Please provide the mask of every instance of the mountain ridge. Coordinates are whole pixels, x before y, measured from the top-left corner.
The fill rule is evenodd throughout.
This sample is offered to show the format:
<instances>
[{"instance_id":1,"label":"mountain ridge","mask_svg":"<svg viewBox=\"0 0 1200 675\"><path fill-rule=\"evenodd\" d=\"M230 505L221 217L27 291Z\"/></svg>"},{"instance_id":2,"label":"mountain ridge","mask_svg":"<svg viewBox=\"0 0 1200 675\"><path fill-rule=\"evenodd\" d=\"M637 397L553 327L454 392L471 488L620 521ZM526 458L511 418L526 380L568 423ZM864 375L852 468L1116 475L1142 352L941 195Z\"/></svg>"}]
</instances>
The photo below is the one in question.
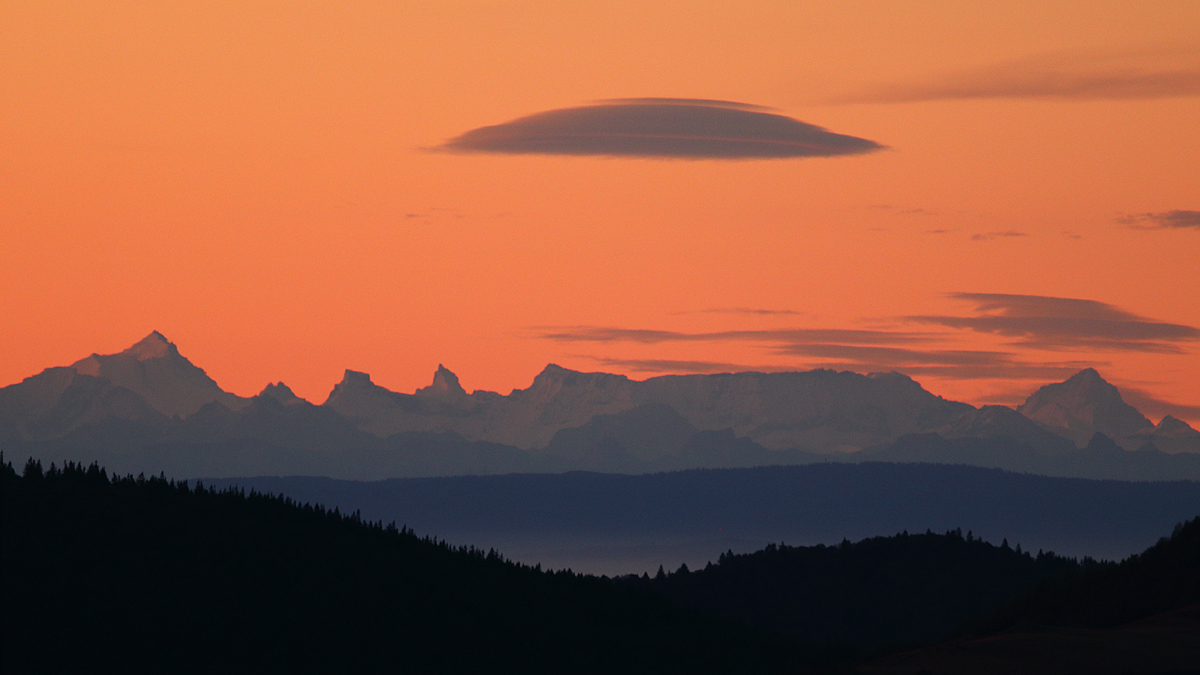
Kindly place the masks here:
<instances>
[{"instance_id":1,"label":"mountain ridge","mask_svg":"<svg viewBox=\"0 0 1200 675\"><path fill-rule=\"evenodd\" d=\"M1185 457L1169 461L1159 455L1200 452L1200 433L1169 415L1156 426L1121 399L1119 390L1090 369L1038 390L1017 410L1003 406L976 407L935 396L910 377L896 373L862 374L832 371L659 376L640 381L605 372L582 373L549 363L528 387L503 395L488 391L465 392L454 373L440 363L429 385L405 395L374 384L369 374L348 369L322 406L300 399L283 382L269 384L256 396L245 399L224 391L157 330L125 351L105 356L94 354L67 367L53 367L0 390L0 442L26 445L30 452L52 459L102 460L125 468L139 456L158 470L183 470L192 465L227 475L217 462L227 461L243 470L295 472L301 467L343 477L389 477L480 472L589 470L631 472L877 459L969 463L1058 475L1121 476L1142 480L1167 475L1177 463L1183 476L1193 475ZM1102 444L1088 449L1096 433L1104 433L1125 449L1145 452L1111 456ZM210 460L197 466L183 455L204 452Z\"/></svg>"}]
</instances>

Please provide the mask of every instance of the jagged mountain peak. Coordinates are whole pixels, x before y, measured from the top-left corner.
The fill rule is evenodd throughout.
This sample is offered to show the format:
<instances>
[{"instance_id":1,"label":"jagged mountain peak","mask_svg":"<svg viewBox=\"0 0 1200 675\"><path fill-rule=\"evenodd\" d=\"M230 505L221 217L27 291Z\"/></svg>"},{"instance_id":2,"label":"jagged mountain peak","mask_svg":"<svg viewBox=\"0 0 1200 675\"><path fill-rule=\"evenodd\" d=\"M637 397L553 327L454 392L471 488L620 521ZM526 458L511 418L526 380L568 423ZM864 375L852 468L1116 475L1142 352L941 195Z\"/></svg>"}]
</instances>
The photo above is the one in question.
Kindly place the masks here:
<instances>
[{"instance_id":1,"label":"jagged mountain peak","mask_svg":"<svg viewBox=\"0 0 1200 675\"><path fill-rule=\"evenodd\" d=\"M336 409L347 401L357 399L364 395L369 396L382 389L373 383L370 374L346 368L342 380L334 386L323 405L331 406Z\"/></svg>"},{"instance_id":2,"label":"jagged mountain peak","mask_svg":"<svg viewBox=\"0 0 1200 675\"><path fill-rule=\"evenodd\" d=\"M568 369L553 363L548 363L543 369L535 378L535 380L544 377L560 377L566 374L580 372Z\"/></svg>"},{"instance_id":3,"label":"jagged mountain peak","mask_svg":"<svg viewBox=\"0 0 1200 675\"><path fill-rule=\"evenodd\" d=\"M625 380L629 380L628 376L610 373L578 371L567 368L551 363L546 366L534 379L535 383L542 381L554 381L569 380L582 377L591 379L598 378Z\"/></svg>"},{"instance_id":4,"label":"jagged mountain peak","mask_svg":"<svg viewBox=\"0 0 1200 675\"><path fill-rule=\"evenodd\" d=\"M180 355L176 346L158 331L152 331L149 335L123 351L115 354L107 355L94 354L74 363L71 367L81 374L99 377L104 369L104 361L115 359L127 359L131 358L136 361L149 361L163 358L173 355L185 362L188 360Z\"/></svg>"},{"instance_id":5,"label":"jagged mountain peak","mask_svg":"<svg viewBox=\"0 0 1200 675\"><path fill-rule=\"evenodd\" d=\"M269 384L260 392L259 396L272 398L284 405L293 405L307 402L295 394L287 385L282 382Z\"/></svg>"},{"instance_id":6,"label":"jagged mountain peak","mask_svg":"<svg viewBox=\"0 0 1200 675\"><path fill-rule=\"evenodd\" d=\"M373 385L371 377L368 373L346 369L344 373L343 379L338 386L354 386Z\"/></svg>"},{"instance_id":7,"label":"jagged mountain peak","mask_svg":"<svg viewBox=\"0 0 1200 675\"><path fill-rule=\"evenodd\" d=\"M893 371L891 372L874 372L867 374L867 377L874 380L906 382L916 383L917 382L907 375Z\"/></svg>"},{"instance_id":8,"label":"jagged mountain peak","mask_svg":"<svg viewBox=\"0 0 1200 675\"><path fill-rule=\"evenodd\" d=\"M245 400L223 390L200 368L194 365L178 351L177 346L157 331L152 331L149 335L122 352L106 355L94 354L78 361L71 366L78 374L106 379L116 386L123 387L143 397L151 406L167 416L186 416L196 413L206 402L219 401L233 409L243 407Z\"/></svg>"},{"instance_id":9,"label":"jagged mountain peak","mask_svg":"<svg viewBox=\"0 0 1200 675\"><path fill-rule=\"evenodd\" d=\"M467 394L461 385L457 376L443 365L439 364L431 385L417 390L415 394L430 396L466 396Z\"/></svg>"},{"instance_id":10,"label":"jagged mountain peak","mask_svg":"<svg viewBox=\"0 0 1200 675\"><path fill-rule=\"evenodd\" d=\"M598 391L601 398L609 398L613 390L624 390L632 383L627 376L598 372L584 372L571 370L554 364L549 364L535 378L530 387L524 390L515 390L513 394L540 400L548 400L565 391L571 391L588 396ZM602 412L615 412L606 409Z\"/></svg>"},{"instance_id":11,"label":"jagged mountain peak","mask_svg":"<svg viewBox=\"0 0 1200 675\"><path fill-rule=\"evenodd\" d=\"M156 330L123 352L130 355L141 361L165 357L172 353L179 354L176 346Z\"/></svg>"},{"instance_id":12,"label":"jagged mountain peak","mask_svg":"<svg viewBox=\"0 0 1200 675\"><path fill-rule=\"evenodd\" d=\"M1094 433L1101 432L1116 438L1131 436L1152 427L1152 423L1135 408L1124 401L1117 387L1108 382L1093 368L1085 368L1061 383L1045 385L1032 394L1017 410L1026 416L1044 426L1066 430L1078 442L1087 440Z\"/></svg>"},{"instance_id":13,"label":"jagged mountain peak","mask_svg":"<svg viewBox=\"0 0 1200 675\"><path fill-rule=\"evenodd\" d=\"M1187 423L1170 415L1165 415L1154 429L1154 436L1177 437L1196 436L1200 435L1198 431L1193 428Z\"/></svg>"}]
</instances>

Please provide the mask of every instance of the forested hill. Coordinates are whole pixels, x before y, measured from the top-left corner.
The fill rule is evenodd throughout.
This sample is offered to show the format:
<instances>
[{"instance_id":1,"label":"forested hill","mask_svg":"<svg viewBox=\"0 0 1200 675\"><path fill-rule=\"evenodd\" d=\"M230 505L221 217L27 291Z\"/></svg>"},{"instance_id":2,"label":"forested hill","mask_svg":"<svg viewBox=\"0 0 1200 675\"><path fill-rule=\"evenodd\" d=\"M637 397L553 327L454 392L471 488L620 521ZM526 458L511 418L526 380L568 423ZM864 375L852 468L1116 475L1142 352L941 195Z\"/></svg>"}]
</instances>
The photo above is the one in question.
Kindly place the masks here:
<instances>
[{"instance_id":1,"label":"forested hill","mask_svg":"<svg viewBox=\"0 0 1200 675\"><path fill-rule=\"evenodd\" d=\"M968 622L985 618L1044 582L1060 579L1079 569L1104 566L1087 558L1082 562L1040 551L1035 555L1011 548L1006 540L997 546L956 530L945 534L902 534L828 546L794 547L776 544L751 554L723 554L717 563L691 572L685 566L670 574L661 571L655 578L624 577L622 582L638 587L646 587L678 603L696 608L709 615L737 619L772 630L819 639L852 642L866 651L943 639Z\"/></svg>"},{"instance_id":2,"label":"forested hill","mask_svg":"<svg viewBox=\"0 0 1200 675\"><path fill-rule=\"evenodd\" d=\"M1095 565L1040 588L1009 608L988 625L991 629L1033 626L1061 626L1087 628L1109 628L1157 614L1200 603L1200 516L1177 526L1172 534L1140 554L1134 555L1118 563Z\"/></svg>"},{"instance_id":3,"label":"forested hill","mask_svg":"<svg viewBox=\"0 0 1200 675\"><path fill-rule=\"evenodd\" d=\"M1059 579L1049 581L987 620L976 624L952 641L884 657L858 668L863 675L913 675L919 673L944 673L948 675L981 675L1017 673L1033 675L1060 675L1064 673L1196 675L1200 668L1200 518L1193 518L1144 552L1117 563L1090 564Z\"/></svg>"},{"instance_id":4,"label":"forested hill","mask_svg":"<svg viewBox=\"0 0 1200 675\"><path fill-rule=\"evenodd\" d=\"M784 640L700 616L657 597L602 579L508 563L495 553L455 548L388 526L282 498L207 489L155 478L109 478L101 468L74 466L46 471L32 461L20 477L8 463L2 469L2 671L7 672L436 672L611 673L790 672L813 659Z\"/></svg>"}]
</instances>

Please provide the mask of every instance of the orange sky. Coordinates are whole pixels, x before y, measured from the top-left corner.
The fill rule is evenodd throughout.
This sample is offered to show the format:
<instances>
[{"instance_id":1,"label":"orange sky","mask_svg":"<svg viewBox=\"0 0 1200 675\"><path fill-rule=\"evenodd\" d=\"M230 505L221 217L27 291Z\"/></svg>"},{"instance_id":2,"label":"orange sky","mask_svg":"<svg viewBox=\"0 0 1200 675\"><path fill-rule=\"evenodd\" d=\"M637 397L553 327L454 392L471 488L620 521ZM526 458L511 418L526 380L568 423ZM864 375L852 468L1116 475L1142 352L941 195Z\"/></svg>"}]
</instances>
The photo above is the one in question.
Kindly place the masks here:
<instances>
[{"instance_id":1,"label":"orange sky","mask_svg":"<svg viewBox=\"0 0 1200 675\"><path fill-rule=\"evenodd\" d=\"M1200 7L1194 2L799 3L521 2L69 2L10 0L0 7L0 361L0 386L90 354L120 351L156 328L228 390L247 396L280 379L311 401L322 402L345 368L367 371L383 386L404 392L427 384L439 362L457 372L468 390L525 387L546 363L637 376L730 368L806 369L821 365L908 371L934 393L971 402L1011 402L1082 365L1094 365L1156 420L1166 412L1200 423L1200 341L1186 331L1129 344L1087 338L1057 343L905 319L914 316L980 318L978 303L948 294L983 293L1093 300L1149 323L1200 328L1200 225L1189 220L1200 208ZM883 152L840 157L740 161L447 153L434 148L470 130L549 110L628 96L716 99L770 106L773 112L888 146ZM772 338L580 339L594 328L702 333L786 329L869 329L911 336L898 347L931 355L855 361L832 347L794 349ZM1015 367L976 375L952 362L966 352L986 352Z\"/></svg>"}]
</instances>

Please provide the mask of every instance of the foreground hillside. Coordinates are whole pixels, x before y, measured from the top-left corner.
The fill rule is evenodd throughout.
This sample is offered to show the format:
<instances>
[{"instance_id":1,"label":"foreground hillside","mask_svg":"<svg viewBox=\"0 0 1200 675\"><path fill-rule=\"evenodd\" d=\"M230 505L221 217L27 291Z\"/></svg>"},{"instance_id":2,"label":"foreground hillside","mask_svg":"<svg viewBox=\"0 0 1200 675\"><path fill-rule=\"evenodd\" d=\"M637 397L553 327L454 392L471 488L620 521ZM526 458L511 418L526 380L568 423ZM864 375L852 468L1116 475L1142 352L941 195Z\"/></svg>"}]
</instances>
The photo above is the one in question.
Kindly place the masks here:
<instances>
[{"instance_id":1,"label":"foreground hillside","mask_svg":"<svg viewBox=\"0 0 1200 675\"><path fill-rule=\"evenodd\" d=\"M999 547L954 530L943 535L931 533L872 538L833 546L794 547L773 545L751 554L723 554L716 563L691 572L685 566L670 574L661 573L654 578L625 578L624 583L649 589L682 605L692 607L712 616L735 619L771 630L822 640L848 642L867 649L928 642L946 637L969 621L989 616L1040 585L1101 564L1086 558L1083 563L1041 551L1035 556L1010 547L1006 540Z\"/></svg>"},{"instance_id":2,"label":"foreground hillside","mask_svg":"<svg viewBox=\"0 0 1200 675\"><path fill-rule=\"evenodd\" d=\"M786 642L729 624L705 619L652 596L617 586L605 579L550 572L506 562L496 554L448 547L401 530L278 498L215 491L159 479L108 478L102 469L73 466L46 472L31 461L22 478L7 464L0 473L3 503L2 658L4 672L475 672L785 672L804 661Z\"/></svg>"},{"instance_id":3,"label":"foreground hillside","mask_svg":"<svg viewBox=\"0 0 1200 675\"><path fill-rule=\"evenodd\" d=\"M1200 516L1177 526L1172 534L1141 553L1127 558L1118 564L1096 565L1066 577L1057 583L1047 584L1012 607L995 619L995 627L1017 627L1033 625L1064 626L1088 628L1110 628L1162 612L1200 603Z\"/></svg>"},{"instance_id":4,"label":"foreground hillside","mask_svg":"<svg viewBox=\"0 0 1200 675\"><path fill-rule=\"evenodd\" d=\"M860 668L881 673L955 672L1144 673L1186 672L1200 661L1195 603L1200 592L1200 518L1178 527L1172 537L1119 564L1075 560L988 544L959 532L881 537L830 547L773 547L748 555L727 554L706 569L613 580L514 564L499 555L418 538L412 532L276 497L134 477L111 479L97 466L45 470L31 459L21 477L0 459L3 548L0 553L0 667L5 672L436 672L705 673L846 672L859 655L969 629L979 636L886 657Z\"/></svg>"},{"instance_id":5,"label":"foreground hillside","mask_svg":"<svg viewBox=\"0 0 1200 675\"><path fill-rule=\"evenodd\" d=\"M1173 533L1145 551L1117 563L1090 565L1043 585L953 641L882 658L861 668L863 672L878 675L918 675L922 673L942 673L948 675L998 675L1018 672L1033 675L1058 675L1064 673L1115 675L1163 673L1200 673L1200 516L1176 527Z\"/></svg>"}]
</instances>

